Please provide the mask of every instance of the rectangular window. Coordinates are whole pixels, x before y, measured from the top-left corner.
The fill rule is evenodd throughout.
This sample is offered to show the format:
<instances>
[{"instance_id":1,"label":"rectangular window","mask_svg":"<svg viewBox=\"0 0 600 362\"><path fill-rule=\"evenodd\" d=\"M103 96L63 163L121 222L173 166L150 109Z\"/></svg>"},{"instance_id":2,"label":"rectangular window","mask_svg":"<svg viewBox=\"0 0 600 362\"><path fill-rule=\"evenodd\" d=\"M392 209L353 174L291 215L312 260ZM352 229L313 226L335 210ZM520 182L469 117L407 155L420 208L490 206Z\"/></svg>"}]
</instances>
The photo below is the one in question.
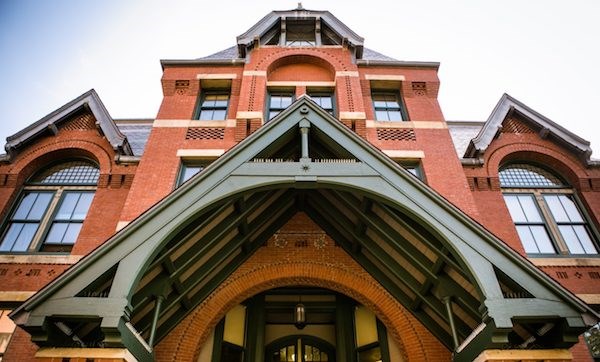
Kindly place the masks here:
<instances>
[{"instance_id":1,"label":"rectangular window","mask_svg":"<svg viewBox=\"0 0 600 362\"><path fill-rule=\"evenodd\" d=\"M227 119L227 113L229 102L229 91L215 91L213 92L207 92L202 94L197 112L196 113L195 119L202 120L223 120Z\"/></svg>"},{"instance_id":2,"label":"rectangular window","mask_svg":"<svg viewBox=\"0 0 600 362\"><path fill-rule=\"evenodd\" d=\"M334 107L333 94L329 92L309 92L308 94L311 98L316 103L322 108L330 114L334 116Z\"/></svg>"},{"instance_id":3,"label":"rectangular window","mask_svg":"<svg viewBox=\"0 0 600 362\"><path fill-rule=\"evenodd\" d=\"M287 107L291 105L294 99L294 94L292 90L288 91L279 91L269 92L268 120L270 120L276 116L282 111L286 109Z\"/></svg>"},{"instance_id":4,"label":"rectangular window","mask_svg":"<svg viewBox=\"0 0 600 362\"><path fill-rule=\"evenodd\" d=\"M53 192L48 192L27 191L23 195L16 209L11 216L9 220L0 244L0 252L24 252L28 250L47 211L54 194Z\"/></svg>"},{"instance_id":5,"label":"rectangular window","mask_svg":"<svg viewBox=\"0 0 600 362\"><path fill-rule=\"evenodd\" d=\"M373 106L376 120L381 121L402 121L406 120L399 95L399 92L373 92L372 95Z\"/></svg>"},{"instance_id":6,"label":"rectangular window","mask_svg":"<svg viewBox=\"0 0 600 362\"><path fill-rule=\"evenodd\" d=\"M526 253L531 254L557 254L549 235L548 230L541 213L536 203L534 194L505 194L504 198L510 214L516 226L517 231L524 247Z\"/></svg>"},{"instance_id":7,"label":"rectangular window","mask_svg":"<svg viewBox=\"0 0 600 362\"><path fill-rule=\"evenodd\" d=\"M411 162L404 163L406 162L400 162L400 165L409 172L422 181L424 181L424 177L422 169L420 164Z\"/></svg>"},{"instance_id":8,"label":"rectangular window","mask_svg":"<svg viewBox=\"0 0 600 362\"><path fill-rule=\"evenodd\" d=\"M207 165L207 163L182 163L180 170L179 177L177 183L177 188L184 183L192 177L203 170Z\"/></svg>"}]
</instances>

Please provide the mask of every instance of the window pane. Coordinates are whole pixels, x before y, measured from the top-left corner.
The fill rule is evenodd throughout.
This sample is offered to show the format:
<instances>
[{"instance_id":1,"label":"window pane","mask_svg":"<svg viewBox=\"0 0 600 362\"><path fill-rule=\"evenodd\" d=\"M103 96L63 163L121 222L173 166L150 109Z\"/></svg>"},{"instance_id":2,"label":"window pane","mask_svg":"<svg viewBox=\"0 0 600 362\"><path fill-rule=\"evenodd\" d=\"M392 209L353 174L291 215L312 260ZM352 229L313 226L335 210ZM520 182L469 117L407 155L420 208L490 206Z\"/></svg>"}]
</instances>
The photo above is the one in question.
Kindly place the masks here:
<instances>
[{"instance_id":1,"label":"window pane","mask_svg":"<svg viewBox=\"0 0 600 362\"><path fill-rule=\"evenodd\" d=\"M86 216L93 199L94 193L89 192L85 192L80 194L81 195L72 216L72 220L84 220Z\"/></svg>"},{"instance_id":2,"label":"window pane","mask_svg":"<svg viewBox=\"0 0 600 362\"><path fill-rule=\"evenodd\" d=\"M55 219L60 220L70 220L72 216L74 210L81 194L79 193L67 193L63 196L58 213L56 215Z\"/></svg>"},{"instance_id":3,"label":"window pane","mask_svg":"<svg viewBox=\"0 0 600 362\"><path fill-rule=\"evenodd\" d=\"M582 225L573 225L573 229L578 237L580 242L584 249L587 254L597 254L598 252L596 247L592 241L589 233L587 229Z\"/></svg>"},{"instance_id":4,"label":"window pane","mask_svg":"<svg viewBox=\"0 0 600 362\"><path fill-rule=\"evenodd\" d=\"M583 218L574 201L572 196L564 195L559 195L558 197L567 215L571 222L584 222Z\"/></svg>"},{"instance_id":5,"label":"window pane","mask_svg":"<svg viewBox=\"0 0 600 362\"><path fill-rule=\"evenodd\" d=\"M201 165L182 165L182 169L181 174L179 185L180 185L191 178L193 176L203 170L205 166Z\"/></svg>"},{"instance_id":6,"label":"window pane","mask_svg":"<svg viewBox=\"0 0 600 362\"><path fill-rule=\"evenodd\" d=\"M512 164L502 169L499 173L500 183L502 187L560 187L564 185L556 176L545 170L535 166L527 164Z\"/></svg>"},{"instance_id":7,"label":"window pane","mask_svg":"<svg viewBox=\"0 0 600 362\"><path fill-rule=\"evenodd\" d=\"M556 222L569 222L569 219L557 195L545 195L544 198Z\"/></svg>"},{"instance_id":8,"label":"window pane","mask_svg":"<svg viewBox=\"0 0 600 362\"><path fill-rule=\"evenodd\" d=\"M220 110L215 110L213 111L212 120L225 120L226 118L226 110L224 110L218 109Z\"/></svg>"},{"instance_id":9,"label":"window pane","mask_svg":"<svg viewBox=\"0 0 600 362\"><path fill-rule=\"evenodd\" d=\"M26 251L30 245L37 230L39 225L38 223L28 223L23 225L23 226L12 247L11 251Z\"/></svg>"},{"instance_id":10,"label":"window pane","mask_svg":"<svg viewBox=\"0 0 600 362\"><path fill-rule=\"evenodd\" d=\"M516 228L520 239L526 253L531 254L535 254L540 252L536 244L533 236L529 227L527 226L517 226Z\"/></svg>"},{"instance_id":11,"label":"window pane","mask_svg":"<svg viewBox=\"0 0 600 362\"><path fill-rule=\"evenodd\" d=\"M386 111L376 111L376 120L381 121L388 121L390 120L388 116L388 112Z\"/></svg>"},{"instance_id":12,"label":"window pane","mask_svg":"<svg viewBox=\"0 0 600 362\"><path fill-rule=\"evenodd\" d=\"M542 218L538 209L535 203L533 195L518 195L518 199L522 209L528 222L533 222L535 223L542 222Z\"/></svg>"},{"instance_id":13,"label":"window pane","mask_svg":"<svg viewBox=\"0 0 600 362\"><path fill-rule=\"evenodd\" d=\"M13 219L22 220L26 219L33 205L36 200L39 193L27 193L21 200L17 209L14 214Z\"/></svg>"},{"instance_id":14,"label":"window pane","mask_svg":"<svg viewBox=\"0 0 600 362\"><path fill-rule=\"evenodd\" d=\"M214 111L209 109L210 110L201 110L199 117L199 120L212 120Z\"/></svg>"},{"instance_id":15,"label":"window pane","mask_svg":"<svg viewBox=\"0 0 600 362\"><path fill-rule=\"evenodd\" d=\"M211 96L209 95L207 96L206 96L202 104L202 107L214 107L216 103L215 98L215 96Z\"/></svg>"},{"instance_id":16,"label":"window pane","mask_svg":"<svg viewBox=\"0 0 600 362\"><path fill-rule=\"evenodd\" d=\"M547 254L555 254L556 252L553 246L545 227L539 226L533 225L535 226L530 226L531 231L536 243L540 253Z\"/></svg>"},{"instance_id":17,"label":"window pane","mask_svg":"<svg viewBox=\"0 0 600 362\"><path fill-rule=\"evenodd\" d=\"M30 245L36 232L38 228L39 223L29 223L24 225L15 243L12 248L12 251L26 251Z\"/></svg>"},{"instance_id":18,"label":"window pane","mask_svg":"<svg viewBox=\"0 0 600 362\"><path fill-rule=\"evenodd\" d=\"M284 96L280 98L280 107L283 108L287 108L290 104L291 106L292 101L292 97L290 96Z\"/></svg>"},{"instance_id":19,"label":"window pane","mask_svg":"<svg viewBox=\"0 0 600 362\"><path fill-rule=\"evenodd\" d=\"M0 245L0 251L11 251L13 246L25 224L21 223L12 223L9 227Z\"/></svg>"},{"instance_id":20,"label":"window pane","mask_svg":"<svg viewBox=\"0 0 600 362\"><path fill-rule=\"evenodd\" d=\"M566 243L570 253L575 254L583 254L584 250L580 242L571 225L562 225L558 227L565 242Z\"/></svg>"},{"instance_id":21,"label":"window pane","mask_svg":"<svg viewBox=\"0 0 600 362\"><path fill-rule=\"evenodd\" d=\"M527 220L516 195L504 195L505 201L512 219L515 223L526 222Z\"/></svg>"},{"instance_id":22,"label":"window pane","mask_svg":"<svg viewBox=\"0 0 600 362\"><path fill-rule=\"evenodd\" d=\"M270 111L269 114L269 119L271 119L278 115L281 112L277 111Z\"/></svg>"},{"instance_id":23,"label":"window pane","mask_svg":"<svg viewBox=\"0 0 600 362\"><path fill-rule=\"evenodd\" d=\"M217 95L215 98L215 103L214 101L215 107L217 107L226 108L228 104L228 96L226 95Z\"/></svg>"},{"instance_id":24,"label":"window pane","mask_svg":"<svg viewBox=\"0 0 600 362\"><path fill-rule=\"evenodd\" d=\"M559 229L563 238L569 249L570 253L575 254L596 254L597 251L592 241L586 228L582 225L560 225Z\"/></svg>"},{"instance_id":25,"label":"window pane","mask_svg":"<svg viewBox=\"0 0 600 362\"><path fill-rule=\"evenodd\" d=\"M384 100L376 100L374 96L374 107L379 108L386 108L387 102Z\"/></svg>"},{"instance_id":26,"label":"window pane","mask_svg":"<svg viewBox=\"0 0 600 362\"><path fill-rule=\"evenodd\" d=\"M50 244L58 244L62 243L62 241L67 230L69 224L67 223L54 223L51 227L46 238L45 243Z\"/></svg>"},{"instance_id":27,"label":"window pane","mask_svg":"<svg viewBox=\"0 0 600 362\"><path fill-rule=\"evenodd\" d=\"M70 161L53 166L34 177L31 181L32 183L61 185L74 184L96 184L99 176L99 169L93 164L87 161Z\"/></svg>"},{"instance_id":28,"label":"window pane","mask_svg":"<svg viewBox=\"0 0 600 362\"><path fill-rule=\"evenodd\" d=\"M26 219L29 220L40 220L43 216L49 204L53 194L49 193L37 193L37 197Z\"/></svg>"},{"instance_id":29,"label":"window pane","mask_svg":"<svg viewBox=\"0 0 600 362\"><path fill-rule=\"evenodd\" d=\"M70 223L62 240L62 244L70 244L70 245L74 244L77 238L82 226L82 223Z\"/></svg>"},{"instance_id":30,"label":"window pane","mask_svg":"<svg viewBox=\"0 0 600 362\"><path fill-rule=\"evenodd\" d=\"M332 100L331 97L328 96L324 97L326 96L322 97L321 98L321 107L326 108L324 109L329 109L333 108Z\"/></svg>"},{"instance_id":31,"label":"window pane","mask_svg":"<svg viewBox=\"0 0 600 362\"><path fill-rule=\"evenodd\" d=\"M390 121L402 121L402 117L400 112L398 111L388 111L388 117Z\"/></svg>"}]
</instances>

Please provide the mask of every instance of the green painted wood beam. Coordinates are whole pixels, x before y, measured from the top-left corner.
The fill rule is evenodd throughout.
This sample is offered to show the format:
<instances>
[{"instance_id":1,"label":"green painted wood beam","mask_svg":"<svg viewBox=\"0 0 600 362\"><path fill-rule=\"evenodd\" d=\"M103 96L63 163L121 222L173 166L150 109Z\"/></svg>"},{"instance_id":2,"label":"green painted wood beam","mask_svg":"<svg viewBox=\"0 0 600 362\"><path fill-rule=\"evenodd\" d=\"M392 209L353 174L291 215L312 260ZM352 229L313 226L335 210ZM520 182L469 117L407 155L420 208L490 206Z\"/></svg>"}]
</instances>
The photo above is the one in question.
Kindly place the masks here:
<instances>
[{"instance_id":1,"label":"green painted wood beam","mask_svg":"<svg viewBox=\"0 0 600 362\"><path fill-rule=\"evenodd\" d=\"M426 245L433 252L447 264L453 268L466 279L469 280L470 276L464 269L463 266L459 265L450 255L446 247L439 248L438 246L432 243L428 237L419 237L420 241ZM416 223L410 223L403 217L397 214L399 213L388 205L381 203L379 204L392 219L415 236L423 235L423 232L418 232L414 226Z\"/></svg>"},{"instance_id":2,"label":"green painted wood beam","mask_svg":"<svg viewBox=\"0 0 600 362\"><path fill-rule=\"evenodd\" d=\"M235 257L234 252L239 249L250 236L250 235L243 237L238 235L237 240L227 245L221 251L211 258L197 271L189 278L190 282L185 284L185 292L166 301L164 310L164 314L168 313L170 309L177 308L183 297L188 298L188 293L200 283L205 283L204 287L198 292L196 296L190 296L190 305L195 306L200 302L222 282L226 279L228 275L246 260L248 256L247 254L239 254ZM288 219L294 213L288 212L284 217ZM206 280L206 276L216 274L211 280ZM232 256L234 258L228 263L223 262ZM141 329L146 330L148 327L147 322ZM174 327L174 323L167 326L169 330ZM183 315L188 314L185 310Z\"/></svg>"},{"instance_id":3,"label":"green painted wood beam","mask_svg":"<svg viewBox=\"0 0 600 362\"><path fill-rule=\"evenodd\" d=\"M263 176L267 175L280 176L313 176L317 177L326 176L333 176L337 177L350 176L356 177L367 176L377 176L376 172L369 166L363 163L357 162L314 162L310 163L308 169L304 168L304 164L300 162L247 162L236 169L232 174L236 176Z\"/></svg>"},{"instance_id":4,"label":"green painted wood beam","mask_svg":"<svg viewBox=\"0 0 600 362\"><path fill-rule=\"evenodd\" d=\"M330 220L325 218L313 209L311 205L307 205L310 217L356 260L365 270L381 283L384 288L397 300L403 305L407 306L413 301L409 296L405 294L403 290L390 280L387 274L380 270L379 265L372 262L362 254L353 253L352 250L349 236L339 229L328 223ZM428 330L432 333L443 343L449 347L452 347L446 343L451 340L451 335L446 331L434 320L423 311L413 311L412 314L425 325Z\"/></svg>"},{"instance_id":5,"label":"green painted wood beam","mask_svg":"<svg viewBox=\"0 0 600 362\"><path fill-rule=\"evenodd\" d=\"M196 295L191 298L192 305L196 306L204 300L224 281L244 262L250 257L250 254L240 253L222 268L220 272L215 274L213 278L203 287L199 291ZM260 234L256 237L256 241L251 245L255 249L259 247L288 221L297 211L293 208L289 208L277 219L273 222ZM161 324L157 331L157 341L161 340L182 320L186 317L189 311L179 309L170 317L168 322Z\"/></svg>"},{"instance_id":6,"label":"green painted wood beam","mask_svg":"<svg viewBox=\"0 0 600 362\"><path fill-rule=\"evenodd\" d=\"M379 247L374 240L363 238L348 230L350 240L359 240L363 253L368 250L381 264L389 275L393 275L396 279L400 281L415 294L415 299L421 300L419 304L424 303L435 312L438 317L445 320L447 316L445 311L445 307L441 301L431 295L421 294L421 283L399 263L390 256L383 248ZM337 212L336 206L328 202L327 198L310 198L316 202L326 204L323 206L314 208L324 216L325 214L332 217L331 224L334 225L341 220L345 220L343 224L351 223L341 212ZM396 250L407 260L415 262L416 249L411 256L406 249ZM347 206L356 213L361 213L356 208L340 198L335 200L338 206ZM423 274L431 278L433 275L430 270L421 265L418 262L411 264L421 271L427 271ZM375 227L381 226L366 220L366 215L359 215L363 222ZM398 244L390 234L385 234L382 237L386 239L392 244ZM457 322L461 330L470 332L470 327L460 322ZM482 317L477 313L471 316L477 321ZM402 244L406 245L408 241L404 239ZM469 312L476 309L472 308L465 311ZM341 224L336 227L345 229ZM398 235L396 240L402 238Z\"/></svg>"},{"instance_id":7,"label":"green painted wood beam","mask_svg":"<svg viewBox=\"0 0 600 362\"><path fill-rule=\"evenodd\" d=\"M264 351L265 341L265 326L266 322L265 307L265 302L264 295L260 294L250 299L250 300L247 306L247 319L245 341L246 354L244 362L261 362L265 361Z\"/></svg>"},{"instance_id":8,"label":"green painted wood beam","mask_svg":"<svg viewBox=\"0 0 600 362\"><path fill-rule=\"evenodd\" d=\"M59 300L50 300L41 307L31 313L32 321L34 321L36 316L42 318L55 315L60 316L76 315L81 318L100 317L113 317L120 318L128 302L125 298L107 298L85 297L72 297Z\"/></svg>"},{"instance_id":9,"label":"green painted wood beam","mask_svg":"<svg viewBox=\"0 0 600 362\"><path fill-rule=\"evenodd\" d=\"M205 228L211 223L228 208L230 208L231 204L227 202L223 202L220 206L217 207L211 212L202 213L202 217L194 220L200 220L200 222L198 223L185 234L189 235L193 235ZM147 270L151 270L162 263L164 260L168 260L170 256L174 252L189 240L189 237L182 237L176 239L177 241L171 245L165 248L152 262L148 267Z\"/></svg>"},{"instance_id":10,"label":"green painted wood beam","mask_svg":"<svg viewBox=\"0 0 600 362\"><path fill-rule=\"evenodd\" d=\"M336 305L335 309L336 323L335 329L336 335L336 357L338 361L356 362L356 355L355 351L356 347L355 336L354 309L354 302L346 296L338 294L336 297Z\"/></svg>"}]
</instances>

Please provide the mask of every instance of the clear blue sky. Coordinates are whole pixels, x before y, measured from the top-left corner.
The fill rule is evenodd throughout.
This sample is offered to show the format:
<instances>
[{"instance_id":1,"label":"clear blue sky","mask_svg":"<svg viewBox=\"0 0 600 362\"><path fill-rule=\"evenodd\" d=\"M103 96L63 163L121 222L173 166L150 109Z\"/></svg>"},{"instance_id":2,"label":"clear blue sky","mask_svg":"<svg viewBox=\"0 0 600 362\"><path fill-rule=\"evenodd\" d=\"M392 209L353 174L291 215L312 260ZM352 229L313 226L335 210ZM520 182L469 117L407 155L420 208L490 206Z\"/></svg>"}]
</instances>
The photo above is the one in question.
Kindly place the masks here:
<instances>
[{"instance_id":1,"label":"clear blue sky","mask_svg":"<svg viewBox=\"0 0 600 362\"><path fill-rule=\"evenodd\" d=\"M600 1L596 0L507 0L501 1L455 0L406 1L392 0L348 1L312 0L303 2L304 8L330 11L364 38L366 46L400 60L440 61L441 85L439 99L447 120L485 120L503 93L508 93L549 118L591 142L595 158L600 158L600 53ZM77 1L73 0L0 0L0 141L40 118L91 88L95 88L113 118L155 118L161 98L159 59L185 59L205 56L235 44L235 38L270 11L295 8L298 4L293 1L262 0L258 1L236 0L217 2L190 0Z\"/></svg>"}]
</instances>

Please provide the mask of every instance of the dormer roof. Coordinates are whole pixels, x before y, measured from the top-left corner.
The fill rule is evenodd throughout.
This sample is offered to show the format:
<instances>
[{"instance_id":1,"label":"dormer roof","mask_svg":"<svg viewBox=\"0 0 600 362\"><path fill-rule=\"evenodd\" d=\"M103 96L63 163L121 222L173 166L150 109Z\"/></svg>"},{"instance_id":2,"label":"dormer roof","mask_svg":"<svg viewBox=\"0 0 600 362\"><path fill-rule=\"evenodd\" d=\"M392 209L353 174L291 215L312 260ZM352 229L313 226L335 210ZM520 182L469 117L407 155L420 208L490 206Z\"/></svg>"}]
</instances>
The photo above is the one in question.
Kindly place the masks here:
<instances>
[{"instance_id":1,"label":"dormer roof","mask_svg":"<svg viewBox=\"0 0 600 362\"><path fill-rule=\"evenodd\" d=\"M589 164L592 151L589 142L537 112L518 100L505 93L501 98L477 135L470 142L463 157L468 158L477 158L484 154L486 150L493 140L501 131L503 123L507 117L515 113L521 116L520 119L539 131L540 136L544 138L552 136L552 137L573 150L580 155L580 157Z\"/></svg>"},{"instance_id":2,"label":"dormer roof","mask_svg":"<svg viewBox=\"0 0 600 362\"><path fill-rule=\"evenodd\" d=\"M237 37L238 54L241 58L245 57L246 50L255 45L256 40L261 38L278 25L281 29L285 29L285 22L282 26L281 21L287 21L316 20L316 30L320 32L323 25L329 30L336 34L341 39L343 43L355 49L357 59L362 58L363 50L364 38L353 31L328 11L309 10L302 8L300 4L296 9L281 11L272 11L245 32Z\"/></svg>"},{"instance_id":3,"label":"dormer roof","mask_svg":"<svg viewBox=\"0 0 600 362\"><path fill-rule=\"evenodd\" d=\"M47 115L41 119L18 132L6 138L6 142L5 149L7 154L2 158L9 161L22 147L43 135L50 133L53 134L58 134L58 128L63 122L67 121L75 114L83 110L87 110L92 113L96 121L97 128L106 138L117 153L126 156L133 156L133 153L126 137L118 128L94 89L91 89Z\"/></svg>"}]
</instances>

